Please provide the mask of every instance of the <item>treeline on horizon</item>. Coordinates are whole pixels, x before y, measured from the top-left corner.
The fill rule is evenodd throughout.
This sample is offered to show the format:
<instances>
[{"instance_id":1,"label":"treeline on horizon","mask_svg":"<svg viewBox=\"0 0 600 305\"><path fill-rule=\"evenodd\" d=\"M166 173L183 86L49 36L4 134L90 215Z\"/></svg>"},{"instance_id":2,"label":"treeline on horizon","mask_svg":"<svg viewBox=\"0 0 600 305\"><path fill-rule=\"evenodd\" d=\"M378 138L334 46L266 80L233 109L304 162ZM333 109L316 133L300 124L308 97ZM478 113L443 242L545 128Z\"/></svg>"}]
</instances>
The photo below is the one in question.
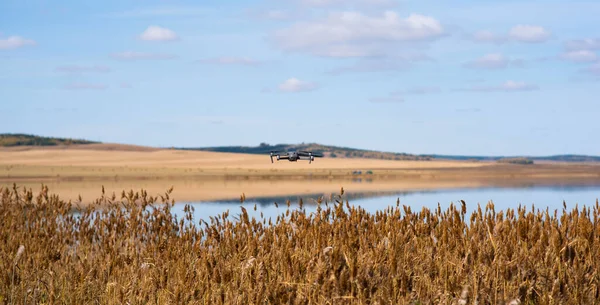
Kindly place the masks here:
<instances>
[{"instance_id":1,"label":"treeline on horizon","mask_svg":"<svg viewBox=\"0 0 600 305\"><path fill-rule=\"evenodd\" d=\"M426 161L434 159L430 156L409 154L405 153L397 153L368 150L345 147L331 146L314 143L288 144L281 144L271 145L266 143L262 143L257 147L239 146L210 147L202 148L179 148L181 149L220 152L258 154L267 154L272 151L286 152L292 150L299 150L310 151L323 154L324 157L337 158L364 158L390 160L415 160Z\"/></svg>"},{"instance_id":2,"label":"treeline on horizon","mask_svg":"<svg viewBox=\"0 0 600 305\"><path fill-rule=\"evenodd\" d=\"M84 144L88 144L99 143L97 142L79 139L49 137L47 137L25 134L0 134L0 146L3 147L26 146L54 146L63 145Z\"/></svg>"},{"instance_id":3,"label":"treeline on horizon","mask_svg":"<svg viewBox=\"0 0 600 305\"><path fill-rule=\"evenodd\" d=\"M393 160L424 160L426 161L435 159L440 160L475 161L496 161L500 163L525 164L532 164L536 161L588 162L600 162L600 156L575 155L571 154L565 155L543 156L475 156L453 155L429 154L416 154L385 152L378 151L335 146L325 145L315 143L287 144L279 144L271 145L264 142L257 146L227 146L182 148L176 149L234 153L261 154L267 154L271 151L306 150L324 154L325 157L369 158Z\"/></svg>"}]
</instances>

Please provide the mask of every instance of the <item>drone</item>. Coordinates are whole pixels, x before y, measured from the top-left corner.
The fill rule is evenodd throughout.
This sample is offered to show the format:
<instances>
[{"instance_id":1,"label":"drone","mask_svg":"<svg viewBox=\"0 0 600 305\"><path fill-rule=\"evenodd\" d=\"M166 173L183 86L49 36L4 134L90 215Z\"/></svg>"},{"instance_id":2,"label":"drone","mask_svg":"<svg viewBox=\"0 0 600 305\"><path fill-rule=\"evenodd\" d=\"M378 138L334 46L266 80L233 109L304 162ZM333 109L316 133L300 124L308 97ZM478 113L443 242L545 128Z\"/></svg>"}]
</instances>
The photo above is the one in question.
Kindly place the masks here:
<instances>
[{"instance_id":1,"label":"drone","mask_svg":"<svg viewBox=\"0 0 600 305\"><path fill-rule=\"evenodd\" d=\"M319 153L316 153L308 151L289 151L282 155L281 152L277 151L271 151L270 154L271 161L273 164L273 156L276 156L276 160L278 161L283 159L284 160L286 159L291 162L296 162L299 160L308 160L309 164L313 161L315 157L323 157L323 155Z\"/></svg>"}]
</instances>

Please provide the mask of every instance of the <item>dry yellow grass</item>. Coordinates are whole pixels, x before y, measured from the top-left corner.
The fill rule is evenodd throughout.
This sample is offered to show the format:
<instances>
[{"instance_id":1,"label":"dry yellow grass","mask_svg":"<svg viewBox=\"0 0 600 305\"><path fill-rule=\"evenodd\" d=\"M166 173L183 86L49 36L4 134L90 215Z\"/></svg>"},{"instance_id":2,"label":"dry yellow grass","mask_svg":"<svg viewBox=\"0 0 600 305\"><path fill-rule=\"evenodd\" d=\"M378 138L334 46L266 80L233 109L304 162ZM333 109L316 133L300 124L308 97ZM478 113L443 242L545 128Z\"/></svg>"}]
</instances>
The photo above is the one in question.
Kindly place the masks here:
<instances>
[{"instance_id":1,"label":"dry yellow grass","mask_svg":"<svg viewBox=\"0 0 600 305\"><path fill-rule=\"evenodd\" d=\"M194 219L193 207L186 206L182 215L174 218L168 192L162 201L143 192L129 192L115 198L102 196L92 205L78 210L44 188L39 194L26 190L0 188L0 304L363 304L597 304L600 297L600 204L586 203L587 207L547 211L531 210L521 207L498 212L492 203L474 208L470 216L463 201L446 209L416 209L397 204L372 214L339 198L332 202L321 202L314 213L281 207L281 213L276 219L251 217L243 207L204 219Z\"/></svg>"}]
</instances>

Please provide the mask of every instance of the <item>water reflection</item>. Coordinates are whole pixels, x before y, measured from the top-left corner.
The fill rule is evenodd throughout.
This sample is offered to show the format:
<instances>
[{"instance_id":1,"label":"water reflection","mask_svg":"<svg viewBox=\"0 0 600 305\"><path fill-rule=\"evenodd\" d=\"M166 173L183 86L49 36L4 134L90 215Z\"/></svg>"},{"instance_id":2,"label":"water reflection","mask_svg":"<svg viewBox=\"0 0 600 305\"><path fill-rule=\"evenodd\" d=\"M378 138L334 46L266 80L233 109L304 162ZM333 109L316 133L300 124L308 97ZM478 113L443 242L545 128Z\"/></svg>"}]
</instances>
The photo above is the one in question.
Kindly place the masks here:
<instances>
[{"instance_id":1,"label":"water reflection","mask_svg":"<svg viewBox=\"0 0 600 305\"><path fill-rule=\"evenodd\" d=\"M496 211L509 209L516 209L520 206L525 206L529 210L562 210L564 201L568 209L585 206L590 207L595 205L597 200L600 196L600 185L550 185L544 186L532 185L519 187L496 187L424 190L395 192L378 192L348 193L341 196L352 206L359 206L371 213L383 210L389 207L395 207L397 200L402 205L410 206L413 211L419 211L424 207L435 210L439 206L443 209L448 208L451 203L460 204L460 200L465 200L468 214L477 209L479 203L483 209L490 200L494 203ZM261 220L261 213L268 223L269 217L273 221L279 216L285 213L287 208L287 200L292 209L297 209L299 205L299 200L302 199L304 209L309 213L316 211L318 198L323 198L323 207L326 200L333 204L336 197L325 197L321 194L314 195L266 197L250 199L244 202L227 200L204 202L183 202L176 204L173 210L176 215L183 215L184 204L190 204L194 209L194 222L198 223L202 219L208 221L208 217L219 215L226 211L230 212L230 217L239 215L241 211L240 206L244 206L251 216Z\"/></svg>"}]
</instances>

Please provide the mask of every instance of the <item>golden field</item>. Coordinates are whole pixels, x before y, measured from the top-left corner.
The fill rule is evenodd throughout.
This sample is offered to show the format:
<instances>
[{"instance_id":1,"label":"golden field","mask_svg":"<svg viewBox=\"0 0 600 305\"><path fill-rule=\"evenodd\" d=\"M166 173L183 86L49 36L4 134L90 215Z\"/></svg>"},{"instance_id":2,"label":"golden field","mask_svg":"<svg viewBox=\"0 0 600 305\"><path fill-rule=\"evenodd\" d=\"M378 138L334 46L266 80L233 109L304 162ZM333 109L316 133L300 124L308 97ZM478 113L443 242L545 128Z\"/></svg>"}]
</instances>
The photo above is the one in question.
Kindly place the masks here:
<instances>
[{"instance_id":1,"label":"golden field","mask_svg":"<svg viewBox=\"0 0 600 305\"><path fill-rule=\"evenodd\" d=\"M283 160L272 164L268 155L257 155L161 149L134 146L102 144L90 144L70 147L33 148L29 147L7 148L0 149L0 185L9 186L15 183L37 190L43 181L64 198L75 199L80 195L87 201L100 196L101 186L105 186L107 192L119 192L123 189L145 189L153 195L174 186L174 196L183 201L228 199L237 198L243 194L250 198L288 195L329 194L344 186L348 192L399 191L419 189L479 187L489 185L514 185L522 183L575 183L600 182L600 166L592 164L544 164L526 165L502 164L491 162L435 161L402 161L350 158L317 158L311 165L306 161L291 162ZM361 170L363 175L352 175L355 170Z\"/></svg>"}]
</instances>

